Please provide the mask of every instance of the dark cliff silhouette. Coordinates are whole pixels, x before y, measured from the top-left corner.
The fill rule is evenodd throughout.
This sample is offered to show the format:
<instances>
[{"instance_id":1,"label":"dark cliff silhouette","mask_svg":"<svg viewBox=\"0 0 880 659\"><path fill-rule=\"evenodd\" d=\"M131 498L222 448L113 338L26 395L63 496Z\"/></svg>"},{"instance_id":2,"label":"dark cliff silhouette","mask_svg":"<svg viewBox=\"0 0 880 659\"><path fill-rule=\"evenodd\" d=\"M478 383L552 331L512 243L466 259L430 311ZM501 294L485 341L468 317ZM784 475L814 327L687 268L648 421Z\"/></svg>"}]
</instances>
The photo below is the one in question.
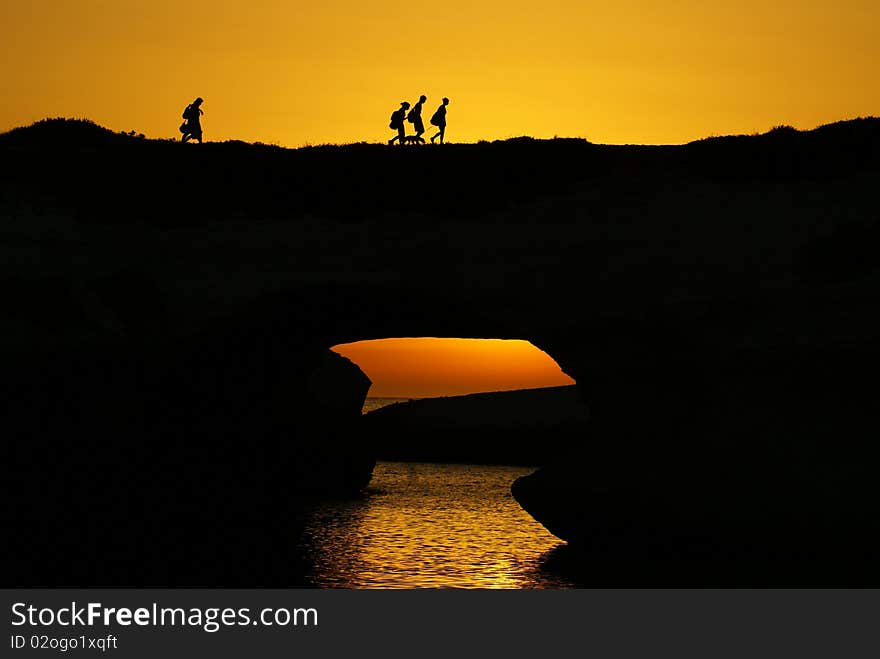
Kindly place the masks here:
<instances>
[{"instance_id":1,"label":"dark cliff silhouette","mask_svg":"<svg viewBox=\"0 0 880 659\"><path fill-rule=\"evenodd\" d=\"M778 582L773 565L801 565L783 578L794 585L877 585L877 423L871 382L880 368L879 268L871 257L880 238L876 199L880 169L880 120L862 118L803 132L780 128L763 135L715 138L677 147L603 146L580 140L514 140L430 149L396 149L367 144L290 149L236 142L203 144L200 148L115 134L87 122L55 120L0 134L0 214L5 219L0 274L4 303L2 408L15 476L7 496L5 582L11 585L294 585L305 566L286 566L285 543L295 542L296 492L315 474L335 493L355 490L368 478L374 449L360 440L357 410L367 384L349 366L324 379L321 364L332 344L393 336L485 336L530 339L575 379L591 414L580 445L514 488L525 509L579 550L574 563L587 568L616 555L640 570L617 570L615 584L668 583L670 560L702 567L679 582L723 584ZM212 192L194 200L180 179ZM328 379L348 400L340 413ZM443 176L442 190L414 185ZM89 494L85 500L69 496L70 486ZM106 526L125 520L120 534Z\"/></svg>"},{"instance_id":2,"label":"dark cliff silhouette","mask_svg":"<svg viewBox=\"0 0 880 659\"><path fill-rule=\"evenodd\" d=\"M364 416L359 433L375 450L378 458L386 460L455 463L538 466L570 450L585 433L588 413L575 385L567 386L484 393L416 400L385 406Z\"/></svg>"}]
</instances>

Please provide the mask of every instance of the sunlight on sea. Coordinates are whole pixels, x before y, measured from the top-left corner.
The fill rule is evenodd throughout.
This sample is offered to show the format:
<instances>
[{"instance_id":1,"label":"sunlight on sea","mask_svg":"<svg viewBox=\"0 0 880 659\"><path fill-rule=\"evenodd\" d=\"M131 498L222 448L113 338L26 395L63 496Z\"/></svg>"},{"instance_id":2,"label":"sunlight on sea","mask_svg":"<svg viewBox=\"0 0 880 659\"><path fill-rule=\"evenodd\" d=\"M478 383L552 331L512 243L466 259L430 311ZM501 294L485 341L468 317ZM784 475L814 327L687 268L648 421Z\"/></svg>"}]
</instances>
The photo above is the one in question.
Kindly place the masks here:
<instances>
[{"instance_id":1,"label":"sunlight on sea","mask_svg":"<svg viewBox=\"0 0 880 659\"><path fill-rule=\"evenodd\" d=\"M407 402L414 399L408 398L380 397L367 397L362 408L362 414L366 414L382 407L402 402Z\"/></svg>"},{"instance_id":2,"label":"sunlight on sea","mask_svg":"<svg viewBox=\"0 0 880 659\"><path fill-rule=\"evenodd\" d=\"M315 586L326 588L563 588L571 585L563 580L540 571L540 560L561 542L524 512L508 492L513 480L534 470L521 467L379 462L367 494L360 500L331 502L316 508L306 530L306 551L315 567L310 579Z\"/></svg>"}]
</instances>

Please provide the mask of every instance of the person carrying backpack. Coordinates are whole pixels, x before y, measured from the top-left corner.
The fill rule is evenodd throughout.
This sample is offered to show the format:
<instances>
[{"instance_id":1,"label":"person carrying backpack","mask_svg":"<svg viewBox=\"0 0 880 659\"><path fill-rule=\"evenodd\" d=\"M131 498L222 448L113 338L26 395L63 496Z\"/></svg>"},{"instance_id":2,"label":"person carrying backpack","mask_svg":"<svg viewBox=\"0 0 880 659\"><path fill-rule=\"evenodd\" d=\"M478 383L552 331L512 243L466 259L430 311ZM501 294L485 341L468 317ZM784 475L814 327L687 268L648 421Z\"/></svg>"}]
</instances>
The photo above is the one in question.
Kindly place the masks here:
<instances>
[{"instance_id":1,"label":"person carrying backpack","mask_svg":"<svg viewBox=\"0 0 880 659\"><path fill-rule=\"evenodd\" d=\"M414 105L407 116L407 120L414 125L415 133L415 137L420 137L425 131L424 125L421 116L422 107L427 98L425 95L421 95L418 102Z\"/></svg>"},{"instance_id":2,"label":"person carrying backpack","mask_svg":"<svg viewBox=\"0 0 880 659\"><path fill-rule=\"evenodd\" d=\"M186 107L183 112L182 116L185 121L179 128L182 134L181 141L186 142L190 139L196 139L201 145L202 141L202 129L200 123L200 117L203 113L200 107L203 102L202 98L198 97L195 101Z\"/></svg>"},{"instance_id":3,"label":"person carrying backpack","mask_svg":"<svg viewBox=\"0 0 880 659\"><path fill-rule=\"evenodd\" d=\"M390 139L388 145L393 144L397 139L402 145L405 137L405 127L404 120L406 116L406 112L410 106L409 102L403 101L400 108L396 110L391 114L391 118L389 126L392 129L398 131L398 135Z\"/></svg>"},{"instance_id":4,"label":"person carrying backpack","mask_svg":"<svg viewBox=\"0 0 880 659\"><path fill-rule=\"evenodd\" d=\"M438 127L440 131L430 138L433 144L439 135L441 145L443 144L445 132L447 106L449 102L448 98L444 97L441 104L432 116L430 120L431 124Z\"/></svg>"}]
</instances>

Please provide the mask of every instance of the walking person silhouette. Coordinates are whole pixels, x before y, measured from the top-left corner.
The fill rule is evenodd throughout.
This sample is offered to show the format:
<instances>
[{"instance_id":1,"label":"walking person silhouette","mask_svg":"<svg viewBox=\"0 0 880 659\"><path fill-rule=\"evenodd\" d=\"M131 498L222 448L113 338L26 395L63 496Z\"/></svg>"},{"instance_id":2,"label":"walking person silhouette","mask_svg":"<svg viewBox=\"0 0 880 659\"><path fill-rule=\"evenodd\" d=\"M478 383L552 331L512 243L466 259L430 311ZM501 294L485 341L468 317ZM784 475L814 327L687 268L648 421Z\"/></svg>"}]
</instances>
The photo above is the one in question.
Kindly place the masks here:
<instances>
[{"instance_id":1,"label":"walking person silhouette","mask_svg":"<svg viewBox=\"0 0 880 659\"><path fill-rule=\"evenodd\" d=\"M182 116L185 121L179 128L182 134L181 141L186 142L190 139L196 139L201 145L202 141L202 129L200 123L200 116L205 113L199 108L203 102L203 98L199 97L185 108Z\"/></svg>"},{"instance_id":2,"label":"walking person silhouette","mask_svg":"<svg viewBox=\"0 0 880 659\"><path fill-rule=\"evenodd\" d=\"M390 139L388 145L392 144L397 140L399 144L403 144L405 136L405 126L404 121L407 109L409 109L410 105L407 101L403 101L400 108L394 111L391 115L391 119L389 127L398 131L398 135Z\"/></svg>"},{"instance_id":3,"label":"walking person silhouette","mask_svg":"<svg viewBox=\"0 0 880 659\"><path fill-rule=\"evenodd\" d=\"M439 131L430 139L433 144L439 135L440 140L440 144L443 144L445 134L447 106L449 102L448 98L444 97L441 104L432 116L430 120L431 124L438 127Z\"/></svg>"},{"instance_id":4,"label":"walking person silhouette","mask_svg":"<svg viewBox=\"0 0 880 659\"><path fill-rule=\"evenodd\" d=\"M418 102L412 107L407 116L407 120L414 125L415 133L415 137L419 138L425 131L424 125L421 116L422 107L427 98L425 95L421 95Z\"/></svg>"}]
</instances>

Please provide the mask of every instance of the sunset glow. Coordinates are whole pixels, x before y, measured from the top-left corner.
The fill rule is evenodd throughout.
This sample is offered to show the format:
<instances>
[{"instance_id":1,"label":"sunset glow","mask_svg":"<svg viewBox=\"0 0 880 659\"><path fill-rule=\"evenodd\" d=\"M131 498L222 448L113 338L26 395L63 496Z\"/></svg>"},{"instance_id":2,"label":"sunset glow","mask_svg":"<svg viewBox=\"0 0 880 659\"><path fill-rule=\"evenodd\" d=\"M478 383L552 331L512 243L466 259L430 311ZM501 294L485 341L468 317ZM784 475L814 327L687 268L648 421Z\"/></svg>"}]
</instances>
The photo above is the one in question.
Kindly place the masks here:
<instances>
[{"instance_id":1,"label":"sunset glow","mask_svg":"<svg viewBox=\"0 0 880 659\"><path fill-rule=\"evenodd\" d=\"M355 362L369 376L373 383L368 395L372 397L408 397L415 398L460 395L470 393L556 386L575 384L573 380L562 371L552 358L527 341L490 339L391 338L338 345L332 349Z\"/></svg>"},{"instance_id":2,"label":"sunset glow","mask_svg":"<svg viewBox=\"0 0 880 659\"><path fill-rule=\"evenodd\" d=\"M50 116L89 118L114 130L135 130L151 137L176 137L182 108L197 96L205 98L203 124L206 140L238 139L292 145L388 140L388 117L401 101L427 94L426 120L444 95L450 98L447 137L452 142L517 136L580 136L602 143L678 143L714 134L760 132L782 123L804 129L846 118L880 113L880 87L876 83L876 64L880 59L880 4L874 0L747 0L719 3L684 0L625 0L613 3L560 0L538 3L528 0L449 0L439 5L398 0L250 0L193 0L183 3L166 0L31 0L0 5L0 71L4 101L0 106L0 132Z\"/></svg>"}]
</instances>

